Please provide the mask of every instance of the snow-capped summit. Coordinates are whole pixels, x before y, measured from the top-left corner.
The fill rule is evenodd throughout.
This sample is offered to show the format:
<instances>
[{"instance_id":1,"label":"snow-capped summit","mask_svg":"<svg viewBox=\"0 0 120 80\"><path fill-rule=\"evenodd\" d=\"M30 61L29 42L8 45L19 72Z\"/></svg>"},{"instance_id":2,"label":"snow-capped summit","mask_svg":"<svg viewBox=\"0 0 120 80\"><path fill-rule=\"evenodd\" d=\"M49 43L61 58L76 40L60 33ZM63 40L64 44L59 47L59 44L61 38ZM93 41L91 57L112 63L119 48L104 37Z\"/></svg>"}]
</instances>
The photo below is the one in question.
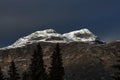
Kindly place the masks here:
<instances>
[{"instance_id":1,"label":"snow-capped summit","mask_svg":"<svg viewBox=\"0 0 120 80\"><path fill-rule=\"evenodd\" d=\"M51 29L45 29L47 30L37 31L29 35L19 39L12 45L8 46L9 48L14 47L18 47L25 46L25 45L37 42L65 42L65 41L62 36L62 35L56 32L55 30Z\"/></svg>"},{"instance_id":2,"label":"snow-capped summit","mask_svg":"<svg viewBox=\"0 0 120 80\"><path fill-rule=\"evenodd\" d=\"M78 30L67 33L66 33L62 35L68 39L68 40L73 41L80 41L84 42L95 41L97 38L97 36L96 36L91 32L89 30L85 28L85 29Z\"/></svg>"},{"instance_id":3,"label":"snow-capped summit","mask_svg":"<svg viewBox=\"0 0 120 80\"><path fill-rule=\"evenodd\" d=\"M48 29L41 31L36 31L39 32L50 33L58 33L53 29Z\"/></svg>"},{"instance_id":4,"label":"snow-capped summit","mask_svg":"<svg viewBox=\"0 0 120 80\"><path fill-rule=\"evenodd\" d=\"M82 29L78 30L63 34L58 33L54 30L52 29L48 29L40 31L37 31L27 36L21 38L16 41L16 42L9 46L2 49L16 48L17 47L26 46L24 45L40 42L45 42L58 43L62 43L77 42L75 41L80 42L92 42L99 41L97 36L96 36L91 32L87 29L85 28L86 29Z\"/></svg>"}]
</instances>

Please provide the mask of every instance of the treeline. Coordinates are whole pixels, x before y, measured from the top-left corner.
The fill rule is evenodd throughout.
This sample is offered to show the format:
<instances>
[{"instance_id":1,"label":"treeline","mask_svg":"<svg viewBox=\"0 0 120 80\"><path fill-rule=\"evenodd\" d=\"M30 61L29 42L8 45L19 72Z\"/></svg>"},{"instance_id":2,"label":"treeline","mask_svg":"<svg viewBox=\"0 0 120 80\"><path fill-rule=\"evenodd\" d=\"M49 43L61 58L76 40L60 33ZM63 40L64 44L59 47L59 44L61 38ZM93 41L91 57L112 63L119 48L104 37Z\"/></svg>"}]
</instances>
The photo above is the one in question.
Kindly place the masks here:
<instances>
[{"instance_id":1,"label":"treeline","mask_svg":"<svg viewBox=\"0 0 120 80\"><path fill-rule=\"evenodd\" d=\"M15 64L14 60L11 61L8 72L6 73L8 73L8 77L6 77L4 76L2 71L0 67L0 80L64 80L64 78L63 78L65 74L62 60L62 56L59 44L57 43L52 55L51 56L51 67L49 67L50 70L48 74L47 72L44 64L43 55L43 51L40 45L37 45L32 56L30 65L29 66L27 70L23 72L22 76L20 78L20 75L17 70L17 68Z\"/></svg>"}]
</instances>

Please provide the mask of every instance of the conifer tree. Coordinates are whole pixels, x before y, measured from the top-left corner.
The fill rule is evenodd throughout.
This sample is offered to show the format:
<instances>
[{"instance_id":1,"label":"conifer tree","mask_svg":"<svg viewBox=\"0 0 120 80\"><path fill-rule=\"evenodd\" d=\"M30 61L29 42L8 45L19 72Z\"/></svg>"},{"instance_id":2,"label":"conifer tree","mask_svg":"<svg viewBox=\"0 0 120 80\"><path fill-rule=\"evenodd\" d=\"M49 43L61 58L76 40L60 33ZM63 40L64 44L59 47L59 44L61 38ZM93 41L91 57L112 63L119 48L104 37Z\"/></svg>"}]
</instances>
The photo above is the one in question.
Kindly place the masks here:
<instances>
[{"instance_id":1,"label":"conifer tree","mask_svg":"<svg viewBox=\"0 0 120 80\"><path fill-rule=\"evenodd\" d=\"M30 79L28 72L26 70L22 75L22 80L30 80L29 77Z\"/></svg>"},{"instance_id":2,"label":"conifer tree","mask_svg":"<svg viewBox=\"0 0 120 80\"><path fill-rule=\"evenodd\" d=\"M112 75L113 80L120 80L120 57L119 55L117 62L118 63L112 66L112 67L118 71L116 72L115 72L113 76Z\"/></svg>"},{"instance_id":3,"label":"conifer tree","mask_svg":"<svg viewBox=\"0 0 120 80\"><path fill-rule=\"evenodd\" d=\"M5 80L4 77L3 73L1 69L1 66L0 69L0 80Z\"/></svg>"},{"instance_id":4,"label":"conifer tree","mask_svg":"<svg viewBox=\"0 0 120 80\"><path fill-rule=\"evenodd\" d=\"M14 62L15 61L12 61L9 67L8 74L9 75L8 80L19 80L20 78L19 74L18 74L16 66Z\"/></svg>"},{"instance_id":5,"label":"conifer tree","mask_svg":"<svg viewBox=\"0 0 120 80\"><path fill-rule=\"evenodd\" d=\"M55 50L52 55L51 58L52 60L50 69L49 78L51 80L65 80L63 79L64 73L64 69L62 59L62 55L60 51L60 47L58 43L57 42L55 49Z\"/></svg>"},{"instance_id":6,"label":"conifer tree","mask_svg":"<svg viewBox=\"0 0 120 80\"><path fill-rule=\"evenodd\" d=\"M37 46L36 50L35 50L33 55L32 55L30 67L30 79L33 80L46 80L47 78L46 74L45 69L43 58L43 53L42 49L40 45L37 45Z\"/></svg>"}]
</instances>

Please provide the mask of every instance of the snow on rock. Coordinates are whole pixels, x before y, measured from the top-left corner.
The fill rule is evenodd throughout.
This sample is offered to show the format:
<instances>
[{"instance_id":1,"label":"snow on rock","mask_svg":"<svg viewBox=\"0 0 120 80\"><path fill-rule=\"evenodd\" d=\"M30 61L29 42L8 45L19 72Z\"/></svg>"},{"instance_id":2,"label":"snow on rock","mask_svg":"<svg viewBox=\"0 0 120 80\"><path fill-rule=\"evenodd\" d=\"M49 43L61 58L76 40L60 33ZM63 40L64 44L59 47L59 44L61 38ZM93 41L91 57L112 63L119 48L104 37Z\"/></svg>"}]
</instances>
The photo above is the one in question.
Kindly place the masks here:
<instances>
[{"instance_id":1,"label":"snow on rock","mask_svg":"<svg viewBox=\"0 0 120 80\"><path fill-rule=\"evenodd\" d=\"M7 47L3 48L0 49L6 49L20 47L25 46L25 45L34 43L39 42L44 42L59 43L64 43L77 41L78 43L78 41L81 42L90 42L95 41L97 40L97 36L96 36L91 32L87 29L83 29L74 31L68 33L62 34L57 33L55 30L51 29L45 29L47 30L37 31L29 35L19 39L14 43L11 45Z\"/></svg>"},{"instance_id":2,"label":"snow on rock","mask_svg":"<svg viewBox=\"0 0 120 80\"><path fill-rule=\"evenodd\" d=\"M57 42L55 43L60 42L65 42L65 40L61 37L63 36L55 31L56 30L51 29L47 29L42 31L37 31L29 35L19 39L14 43L6 48L10 48L17 47L25 46L25 45L37 42Z\"/></svg>"},{"instance_id":3,"label":"snow on rock","mask_svg":"<svg viewBox=\"0 0 120 80\"><path fill-rule=\"evenodd\" d=\"M97 36L96 36L91 32L87 29L80 29L82 30L78 30L67 33L66 33L62 35L68 39L68 40L73 41L80 41L84 42L95 41L97 38Z\"/></svg>"}]
</instances>

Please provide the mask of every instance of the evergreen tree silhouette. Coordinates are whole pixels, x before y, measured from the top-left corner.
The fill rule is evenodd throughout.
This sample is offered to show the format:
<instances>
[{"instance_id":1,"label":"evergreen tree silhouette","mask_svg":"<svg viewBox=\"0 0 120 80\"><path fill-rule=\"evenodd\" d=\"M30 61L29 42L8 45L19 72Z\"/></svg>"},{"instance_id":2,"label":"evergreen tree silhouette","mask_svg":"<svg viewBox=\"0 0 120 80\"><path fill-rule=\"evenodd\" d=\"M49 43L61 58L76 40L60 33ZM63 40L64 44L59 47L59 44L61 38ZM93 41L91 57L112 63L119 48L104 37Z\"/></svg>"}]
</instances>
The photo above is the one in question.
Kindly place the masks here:
<instances>
[{"instance_id":1,"label":"evergreen tree silhouette","mask_svg":"<svg viewBox=\"0 0 120 80\"><path fill-rule=\"evenodd\" d=\"M113 68L117 70L117 72L115 72L113 76L112 75L113 80L120 80L120 57L119 55L117 62L117 64L111 66L113 67Z\"/></svg>"},{"instance_id":2,"label":"evergreen tree silhouette","mask_svg":"<svg viewBox=\"0 0 120 80\"><path fill-rule=\"evenodd\" d=\"M14 62L15 61L12 61L9 67L8 74L9 75L8 80L19 80L20 78L19 74L18 74L16 66Z\"/></svg>"},{"instance_id":3,"label":"evergreen tree silhouette","mask_svg":"<svg viewBox=\"0 0 120 80\"><path fill-rule=\"evenodd\" d=\"M1 69L1 66L0 68L0 80L5 80L3 73Z\"/></svg>"},{"instance_id":4,"label":"evergreen tree silhouette","mask_svg":"<svg viewBox=\"0 0 120 80\"><path fill-rule=\"evenodd\" d=\"M43 53L42 49L40 45L37 45L37 46L36 50L35 50L33 55L32 55L30 67L30 80L46 80L47 78L47 73L46 75L45 68L43 58Z\"/></svg>"},{"instance_id":5,"label":"evergreen tree silhouette","mask_svg":"<svg viewBox=\"0 0 120 80\"><path fill-rule=\"evenodd\" d=\"M30 79L28 72L26 70L22 75L22 80L30 80L29 77Z\"/></svg>"},{"instance_id":6,"label":"evergreen tree silhouette","mask_svg":"<svg viewBox=\"0 0 120 80\"><path fill-rule=\"evenodd\" d=\"M62 54L60 52L60 47L58 43L57 42L55 49L55 50L52 55L51 58L52 60L50 69L49 78L51 80L64 80L63 77L65 73L64 74L64 69L62 61Z\"/></svg>"}]
</instances>

